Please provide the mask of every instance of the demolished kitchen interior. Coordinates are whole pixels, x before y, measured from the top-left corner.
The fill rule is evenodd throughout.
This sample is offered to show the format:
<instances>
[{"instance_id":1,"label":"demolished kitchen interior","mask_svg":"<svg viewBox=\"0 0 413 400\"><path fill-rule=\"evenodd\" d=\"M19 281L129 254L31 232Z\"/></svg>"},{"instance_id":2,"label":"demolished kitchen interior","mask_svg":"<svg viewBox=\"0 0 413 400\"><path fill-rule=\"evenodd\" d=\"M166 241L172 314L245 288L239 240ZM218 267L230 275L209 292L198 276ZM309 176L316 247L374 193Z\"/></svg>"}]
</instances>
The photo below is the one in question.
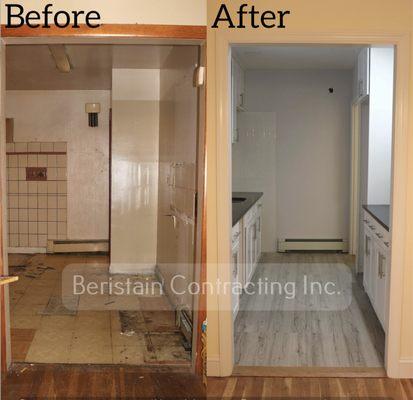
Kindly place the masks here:
<instances>
[{"instance_id":1,"label":"demolished kitchen interior","mask_svg":"<svg viewBox=\"0 0 413 400\"><path fill-rule=\"evenodd\" d=\"M391 46L296 45L239 45L231 46L231 68L232 212L232 271L233 287L232 300L234 360L236 367L294 367L383 368L385 364L385 346L388 321L391 239L392 141L393 130L394 50Z\"/></svg>"},{"instance_id":2,"label":"demolished kitchen interior","mask_svg":"<svg viewBox=\"0 0 413 400\"><path fill-rule=\"evenodd\" d=\"M10 289L9 299L11 362L81 364L169 365L175 368L192 369L197 340L197 296L185 293L186 284L199 280L199 219L196 211L202 201L202 142L199 136L199 93L202 82L194 77L198 70L201 54L199 45L169 44L111 45L93 44L14 45L6 45L6 80L5 113L7 120L7 207L8 273L20 278ZM175 288L170 284L174 275L182 276Z\"/></svg>"}]
</instances>

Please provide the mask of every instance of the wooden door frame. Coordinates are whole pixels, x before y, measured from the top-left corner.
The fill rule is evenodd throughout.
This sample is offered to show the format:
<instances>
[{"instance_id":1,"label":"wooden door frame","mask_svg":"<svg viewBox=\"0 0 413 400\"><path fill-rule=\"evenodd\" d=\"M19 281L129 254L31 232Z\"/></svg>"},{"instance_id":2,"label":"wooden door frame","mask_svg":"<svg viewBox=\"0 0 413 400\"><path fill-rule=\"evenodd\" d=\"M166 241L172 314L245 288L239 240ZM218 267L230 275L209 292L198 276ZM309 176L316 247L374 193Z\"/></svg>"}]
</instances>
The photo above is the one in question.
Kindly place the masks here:
<instances>
[{"instance_id":1,"label":"wooden door frame","mask_svg":"<svg viewBox=\"0 0 413 400\"><path fill-rule=\"evenodd\" d=\"M99 28L93 29L83 25L78 29L68 28L58 28L52 25L50 29L31 29L26 26L10 29L2 25L0 39L6 46L12 44L50 44L54 43L103 44L172 44L180 45L191 44L201 46L206 45L206 26L182 25L117 24L102 24ZM192 369L194 373L202 374L201 346L202 324L205 319L206 294L201 293L197 301L197 324L194 334L196 338L196 347L192 352ZM199 260L200 270L200 284L206 280L206 218L205 202L203 202L198 214L201 222L198 236L200 244ZM198 166L198 176L202 177L199 182L198 189L206 197L205 162L206 147L205 136L205 122L198 125L202 131L202 143L199 149L200 162ZM1 343L2 347L1 358L2 365L8 369L8 350L3 353L3 349L7 349L7 312L1 314ZM7 310L4 294L4 289L0 295L0 308ZM3 255L0 255L0 274L3 264ZM0 189L0 197L2 194L2 189ZM199 103L205 105L205 101Z\"/></svg>"},{"instance_id":2,"label":"wooden door frame","mask_svg":"<svg viewBox=\"0 0 413 400\"><path fill-rule=\"evenodd\" d=\"M258 30L254 33L237 30L219 31L214 38L215 58L213 66L209 68L209 75L216 87L208 89L215 95L208 109L209 143L214 146L214 159L208 167L209 174L214 173L211 179L217 181L213 199L208 201L215 206L217 223L211 224L209 237L213 244L208 246L208 255L212 255L208 262L208 275L215 278L220 282L231 282L231 182L230 95L229 86L231 45L261 44L340 45L393 45L396 49L396 65L393 148L392 189L392 227L391 278L389 307L390 311L386 341L385 365L387 374L392 377L407 377L413 373L413 360L400 360L402 325L403 285L405 272L409 267L411 260L406 253L409 243L406 233L406 220L409 213L407 198L409 188L408 159L409 116L408 109L410 54L410 36L405 32L376 34L377 32L350 35L346 31L331 32L327 35L309 32L299 33L285 33L281 35L270 35ZM210 327L218 335L218 354L208 358L209 376L230 376L234 369L234 340L231 310L231 298L229 293L220 293L207 302L216 305L217 309L213 311L219 314L214 319L216 326Z\"/></svg>"}]
</instances>

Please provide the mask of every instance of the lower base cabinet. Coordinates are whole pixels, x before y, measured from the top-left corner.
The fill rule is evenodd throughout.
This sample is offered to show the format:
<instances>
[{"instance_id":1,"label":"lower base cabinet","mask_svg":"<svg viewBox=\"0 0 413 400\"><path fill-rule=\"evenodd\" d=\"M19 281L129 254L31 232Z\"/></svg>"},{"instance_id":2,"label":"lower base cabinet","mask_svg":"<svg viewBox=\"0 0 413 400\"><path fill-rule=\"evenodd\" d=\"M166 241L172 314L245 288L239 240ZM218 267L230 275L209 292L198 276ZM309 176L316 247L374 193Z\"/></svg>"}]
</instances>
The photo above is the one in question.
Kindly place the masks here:
<instances>
[{"instance_id":1,"label":"lower base cabinet","mask_svg":"<svg viewBox=\"0 0 413 400\"><path fill-rule=\"evenodd\" d=\"M369 297L378 318L384 330L387 331L388 313L389 291L390 259L390 248L389 233L383 228L366 212L364 215L364 262L363 283L365 290Z\"/></svg>"},{"instance_id":2,"label":"lower base cabinet","mask_svg":"<svg viewBox=\"0 0 413 400\"><path fill-rule=\"evenodd\" d=\"M241 287L244 288L250 283L255 271L257 265L261 256L262 216L262 202L260 199L232 229L232 278L233 288ZM240 294L237 290L233 290L232 297L232 304L233 318L235 319L239 309Z\"/></svg>"}]
</instances>

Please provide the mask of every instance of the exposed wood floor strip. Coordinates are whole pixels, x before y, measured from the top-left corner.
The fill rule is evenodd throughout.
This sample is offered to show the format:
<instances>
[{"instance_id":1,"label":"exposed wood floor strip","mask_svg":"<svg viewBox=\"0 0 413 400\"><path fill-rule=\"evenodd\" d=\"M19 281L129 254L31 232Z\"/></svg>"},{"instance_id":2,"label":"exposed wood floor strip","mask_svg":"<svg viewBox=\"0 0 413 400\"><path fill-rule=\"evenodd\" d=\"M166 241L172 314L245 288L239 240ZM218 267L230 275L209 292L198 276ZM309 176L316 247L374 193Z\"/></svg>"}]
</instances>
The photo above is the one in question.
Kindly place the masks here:
<instances>
[{"instance_id":1,"label":"exposed wood floor strip","mask_svg":"<svg viewBox=\"0 0 413 400\"><path fill-rule=\"evenodd\" d=\"M208 399L262 399L285 400L289 399L302 400L342 400L409 400L413 399L413 380L395 380L387 378L315 378L258 378L233 377L229 378L209 378L208 383Z\"/></svg>"},{"instance_id":2,"label":"exposed wood floor strip","mask_svg":"<svg viewBox=\"0 0 413 400\"><path fill-rule=\"evenodd\" d=\"M33 399L66 399L148 399L159 398L182 399L188 398L195 399L204 399L206 394L205 388L202 384L201 379L189 373L175 372L175 369L164 367L151 368L120 366L85 366L63 365L40 365L16 364L2 384L2 400Z\"/></svg>"}]
</instances>

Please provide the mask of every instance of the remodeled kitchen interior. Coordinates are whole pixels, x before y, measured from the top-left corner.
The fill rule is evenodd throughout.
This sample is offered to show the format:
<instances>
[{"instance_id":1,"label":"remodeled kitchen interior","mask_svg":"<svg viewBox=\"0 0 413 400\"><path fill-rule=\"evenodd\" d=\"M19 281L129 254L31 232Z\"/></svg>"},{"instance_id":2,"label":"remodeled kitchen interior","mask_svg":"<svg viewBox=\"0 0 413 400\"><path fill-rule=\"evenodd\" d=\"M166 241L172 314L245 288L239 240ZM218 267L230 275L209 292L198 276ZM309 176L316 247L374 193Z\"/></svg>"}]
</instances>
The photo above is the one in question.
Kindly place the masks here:
<instances>
[{"instance_id":1,"label":"remodeled kitchen interior","mask_svg":"<svg viewBox=\"0 0 413 400\"><path fill-rule=\"evenodd\" d=\"M78 364L170 365L190 369L193 355L192 346L196 341L196 296L184 293L185 285L200 278L196 261L199 223L195 209L202 196L198 190L198 168L202 168L201 142L198 138L200 80L194 79L200 61L200 48L196 45L95 45L55 44L51 45L6 45L7 81L6 104L7 132L7 222L9 274L20 278L10 289L10 328L12 362ZM103 289L95 293L74 291L74 273L84 276L84 281ZM149 287L155 290L117 293L102 284L110 281L121 286L131 282L132 287ZM171 278L178 273L181 277L178 295L170 289Z\"/></svg>"},{"instance_id":2,"label":"remodeled kitchen interior","mask_svg":"<svg viewBox=\"0 0 413 400\"><path fill-rule=\"evenodd\" d=\"M389 46L279 45L232 45L231 73L232 207L232 271L233 287L241 289L232 291L232 309L234 329L234 363L239 366L298 367L379 368L384 366L385 344L388 319L391 237L392 141L393 132L394 48ZM261 283L271 291L257 290Z\"/></svg>"}]
</instances>

